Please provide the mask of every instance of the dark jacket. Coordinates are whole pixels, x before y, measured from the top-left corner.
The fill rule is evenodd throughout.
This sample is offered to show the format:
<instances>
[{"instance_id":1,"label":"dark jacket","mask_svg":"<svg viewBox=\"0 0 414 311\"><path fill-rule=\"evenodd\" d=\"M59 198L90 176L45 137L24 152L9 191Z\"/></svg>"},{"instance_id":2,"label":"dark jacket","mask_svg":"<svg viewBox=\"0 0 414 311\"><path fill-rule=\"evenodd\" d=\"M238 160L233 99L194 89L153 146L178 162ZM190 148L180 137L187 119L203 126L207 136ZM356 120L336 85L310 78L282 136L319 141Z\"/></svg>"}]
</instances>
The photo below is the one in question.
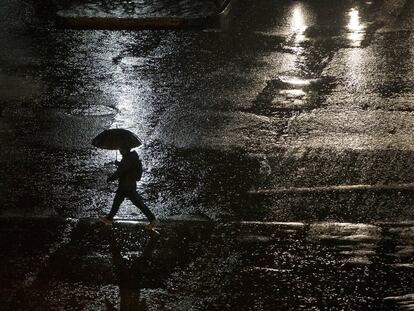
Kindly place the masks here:
<instances>
[{"instance_id":1,"label":"dark jacket","mask_svg":"<svg viewBox=\"0 0 414 311\"><path fill-rule=\"evenodd\" d=\"M136 190L136 181L140 180L142 173L142 164L137 153L134 150L126 155L121 160L118 165L117 171L108 178L108 181L112 181L118 179L119 179L119 183L118 190L123 191L132 191Z\"/></svg>"}]
</instances>

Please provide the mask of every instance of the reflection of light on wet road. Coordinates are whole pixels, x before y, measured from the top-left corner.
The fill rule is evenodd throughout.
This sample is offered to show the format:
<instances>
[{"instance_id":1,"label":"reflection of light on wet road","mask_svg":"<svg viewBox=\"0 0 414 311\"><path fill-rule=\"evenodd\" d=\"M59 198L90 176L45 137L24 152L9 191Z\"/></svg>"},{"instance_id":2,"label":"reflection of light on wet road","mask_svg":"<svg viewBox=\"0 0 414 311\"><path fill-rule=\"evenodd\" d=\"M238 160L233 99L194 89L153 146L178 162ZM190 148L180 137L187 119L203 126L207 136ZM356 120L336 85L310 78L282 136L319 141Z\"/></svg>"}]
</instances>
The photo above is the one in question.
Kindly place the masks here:
<instances>
[{"instance_id":1,"label":"reflection of light on wet road","mask_svg":"<svg viewBox=\"0 0 414 311\"><path fill-rule=\"evenodd\" d=\"M362 67L364 64L362 56L362 52L361 49L352 49L347 56L346 61L347 59L347 79L351 89L358 87L364 82L365 75L362 69Z\"/></svg>"},{"instance_id":2,"label":"reflection of light on wet road","mask_svg":"<svg viewBox=\"0 0 414 311\"><path fill-rule=\"evenodd\" d=\"M285 76L280 76L280 80L285 83L289 84L293 86L306 86L310 85L313 80L309 79L302 79L297 77Z\"/></svg>"},{"instance_id":3,"label":"reflection of light on wet road","mask_svg":"<svg viewBox=\"0 0 414 311\"><path fill-rule=\"evenodd\" d=\"M133 114L134 100L134 89L126 84L119 89L114 91L114 99L116 103L119 113L117 114L115 123L111 126L116 127L122 127L126 128L130 127L134 125L131 119L126 118L126 115Z\"/></svg>"},{"instance_id":4,"label":"reflection of light on wet road","mask_svg":"<svg viewBox=\"0 0 414 311\"><path fill-rule=\"evenodd\" d=\"M109 93L112 98L112 104L117 108L118 112L112 125L113 128L126 128L140 135L143 132L145 124L145 116L148 112L148 107L152 107L148 103L153 91L149 81L140 76L139 71L131 69L138 63L141 64L143 59L139 57L135 58L129 56L124 62L123 60L117 65L116 72L113 76L113 79L107 80L103 83L102 89L105 89L107 93Z\"/></svg>"},{"instance_id":5,"label":"reflection of light on wet road","mask_svg":"<svg viewBox=\"0 0 414 311\"><path fill-rule=\"evenodd\" d=\"M306 93L301 89L291 89L287 90L282 90L281 89L280 94L285 95L288 97L301 97L306 95Z\"/></svg>"},{"instance_id":6,"label":"reflection of light on wet road","mask_svg":"<svg viewBox=\"0 0 414 311\"><path fill-rule=\"evenodd\" d=\"M311 237L321 241L321 242L326 241L329 248L335 249L338 253L338 260L349 263L358 264L370 264L372 256L376 256L376 247L381 237L379 228L373 225L344 223L324 223L320 224L311 225L310 234Z\"/></svg>"},{"instance_id":7,"label":"reflection of light on wet road","mask_svg":"<svg viewBox=\"0 0 414 311\"><path fill-rule=\"evenodd\" d=\"M65 62L76 69L76 73L79 77L79 84L85 91L75 99L80 103L76 106L78 113L87 114L104 114L105 122L101 122L98 118L94 118L96 124L95 134L108 127L115 128L126 128L134 132L145 141L148 133L148 115L152 113L153 89L151 80L142 73L142 66L148 66L148 58L131 53L129 47L131 43L136 41L138 35L133 32L85 31L77 34L75 43L64 53ZM121 156L114 151L97 149L84 165L93 167L97 169L103 167L104 172L111 173L116 169L112 162L116 159L120 160ZM112 192L115 184L107 184L104 180L106 175L102 174L99 178L99 192L91 200L94 209L102 208L106 211L110 205L113 198ZM137 215L137 210L127 199L119 214ZM84 137L81 129L72 137ZM97 109L88 108L98 106L103 108ZM84 101L89 105L83 105Z\"/></svg>"},{"instance_id":8,"label":"reflection of light on wet road","mask_svg":"<svg viewBox=\"0 0 414 311\"><path fill-rule=\"evenodd\" d=\"M128 45L136 39L134 33L118 32L109 32L96 31L92 32L86 32L79 38L80 42L78 49L82 51L94 51L91 53L87 53L88 57L80 57L79 53L68 53L68 62L76 65L77 67L82 68L83 80L88 81L88 87L94 90L94 94L93 98L87 97L94 105L99 104L118 110L112 127L125 127L137 132L142 132L142 128L144 123L144 115L146 115L153 92L149 80L142 77L140 67L147 65L146 59L138 56L132 56L126 52Z\"/></svg>"},{"instance_id":9,"label":"reflection of light on wet road","mask_svg":"<svg viewBox=\"0 0 414 311\"><path fill-rule=\"evenodd\" d=\"M295 40L296 42L300 42L304 40L305 38L304 33L307 28L307 26L305 22L304 14L301 6L296 6L293 10L292 14L291 23L291 31L296 35Z\"/></svg>"},{"instance_id":10,"label":"reflection of light on wet road","mask_svg":"<svg viewBox=\"0 0 414 311\"><path fill-rule=\"evenodd\" d=\"M352 8L348 14L350 18L348 25L348 29L352 31L357 31L361 30L360 19L358 10Z\"/></svg>"},{"instance_id":11,"label":"reflection of light on wet road","mask_svg":"<svg viewBox=\"0 0 414 311\"><path fill-rule=\"evenodd\" d=\"M331 259L339 263L344 263L354 265L370 265L381 256L383 262L397 269L413 269L411 258L414 251L413 245L414 229L410 223L374 224L330 222L314 223L308 226L303 223L264 222L254 221L244 221L239 223L237 240L244 245L254 245L255 249L271 250L271 245L279 245L276 249L280 249L281 241L285 242L291 239L306 239L308 243L314 243L322 248L331 255ZM279 269L292 269L296 266L285 266L282 261L277 264L271 258L275 255L270 252L266 265L258 265L254 262L254 269L260 269L268 271L279 271ZM386 251L388 253L383 253L381 247L384 242L394 246ZM282 252L278 256L287 254ZM262 259L267 254L262 254Z\"/></svg>"},{"instance_id":12,"label":"reflection of light on wet road","mask_svg":"<svg viewBox=\"0 0 414 311\"><path fill-rule=\"evenodd\" d=\"M121 71L117 76L117 80L115 84L107 87L112 88L112 94L114 102L118 110L118 113L115 118L115 121L112 127L116 127L127 128L133 131L139 132L142 131L141 127L144 122L143 117L146 113L145 108L146 107L147 95L152 94L152 89L148 82L148 81L135 76L129 76L129 74Z\"/></svg>"},{"instance_id":13,"label":"reflection of light on wet road","mask_svg":"<svg viewBox=\"0 0 414 311\"><path fill-rule=\"evenodd\" d=\"M358 9L352 8L348 14L349 18L349 22L348 23L347 28L349 31L348 36L347 36L350 41L352 46L359 46L361 42L364 38L365 32L364 33L365 26L361 23Z\"/></svg>"}]
</instances>

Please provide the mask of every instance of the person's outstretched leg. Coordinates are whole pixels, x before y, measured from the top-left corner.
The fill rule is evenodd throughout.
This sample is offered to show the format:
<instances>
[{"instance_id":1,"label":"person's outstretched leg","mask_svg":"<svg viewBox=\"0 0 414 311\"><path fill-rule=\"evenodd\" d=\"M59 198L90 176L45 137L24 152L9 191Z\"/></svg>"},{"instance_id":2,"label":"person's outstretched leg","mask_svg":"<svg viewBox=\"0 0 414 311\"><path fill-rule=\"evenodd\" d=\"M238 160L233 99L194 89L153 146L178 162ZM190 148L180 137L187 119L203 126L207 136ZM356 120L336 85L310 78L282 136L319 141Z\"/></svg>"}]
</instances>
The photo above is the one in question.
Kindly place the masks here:
<instances>
[{"instance_id":1,"label":"person's outstretched leg","mask_svg":"<svg viewBox=\"0 0 414 311\"><path fill-rule=\"evenodd\" d=\"M121 204L125 198L125 195L122 193L118 191L117 191L115 196L111 210L109 214L102 216L99 217L99 220L106 225L111 225L114 217L118 211Z\"/></svg>"},{"instance_id":2,"label":"person's outstretched leg","mask_svg":"<svg viewBox=\"0 0 414 311\"><path fill-rule=\"evenodd\" d=\"M112 207L109 214L106 216L108 220L112 221L114 217L118 211L122 202L123 202L125 198L125 194L119 191L117 191L115 196L114 199Z\"/></svg>"},{"instance_id":3,"label":"person's outstretched leg","mask_svg":"<svg viewBox=\"0 0 414 311\"><path fill-rule=\"evenodd\" d=\"M130 194L129 198L133 204L139 208L144 214L148 219L150 222L150 224L146 226L147 229L152 230L159 222L154 215L148 208L143 201L142 197L135 191L134 191Z\"/></svg>"}]
</instances>

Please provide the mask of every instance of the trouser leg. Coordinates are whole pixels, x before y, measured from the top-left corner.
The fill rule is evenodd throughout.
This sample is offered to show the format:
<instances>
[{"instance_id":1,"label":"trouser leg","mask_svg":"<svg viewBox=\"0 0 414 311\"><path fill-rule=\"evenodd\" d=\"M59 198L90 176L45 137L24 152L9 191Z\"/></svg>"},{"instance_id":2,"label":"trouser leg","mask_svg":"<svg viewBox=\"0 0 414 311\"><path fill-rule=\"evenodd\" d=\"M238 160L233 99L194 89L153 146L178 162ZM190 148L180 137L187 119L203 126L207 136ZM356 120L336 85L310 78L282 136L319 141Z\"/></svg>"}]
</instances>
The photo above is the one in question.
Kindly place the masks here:
<instances>
[{"instance_id":1,"label":"trouser leg","mask_svg":"<svg viewBox=\"0 0 414 311\"><path fill-rule=\"evenodd\" d=\"M156 219L154 215L148 208L144 203L142 198L135 190L129 197L132 203L140 209L148 219L151 222Z\"/></svg>"},{"instance_id":2,"label":"trouser leg","mask_svg":"<svg viewBox=\"0 0 414 311\"><path fill-rule=\"evenodd\" d=\"M116 193L111 210L107 217L108 219L112 220L114 216L115 216L119 209L121 204L125 198L125 196L123 193L117 192Z\"/></svg>"}]
</instances>

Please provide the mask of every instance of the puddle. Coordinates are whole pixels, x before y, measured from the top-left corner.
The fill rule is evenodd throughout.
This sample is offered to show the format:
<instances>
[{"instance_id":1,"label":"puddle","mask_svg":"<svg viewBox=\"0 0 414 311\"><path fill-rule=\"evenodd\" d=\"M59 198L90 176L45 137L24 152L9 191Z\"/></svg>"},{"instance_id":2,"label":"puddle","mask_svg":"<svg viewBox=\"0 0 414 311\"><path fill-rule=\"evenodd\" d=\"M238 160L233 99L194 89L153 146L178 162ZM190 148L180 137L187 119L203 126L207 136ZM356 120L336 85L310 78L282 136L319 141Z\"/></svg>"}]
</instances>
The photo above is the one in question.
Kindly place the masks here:
<instances>
[{"instance_id":1,"label":"puddle","mask_svg":"<svg viewBox=\"0 0 414 311\"><path fill-rule=\"evenodd\" d=\"M95 105L97 106L93 106L85 108L80 108L74 109L69 112L69 114L77 116L108 116L113 115L117 113L116 109L111 107L100 105Z\"/></svg>"},{"instance_id":2,"label":"puddle","mask_svg":"<svg viewBox=\"0 0 414 311\"><path fill-rule=\"evenodd\" d=\"M333 78L327 77L316 79L303 78L298 76L282 75L275 79L269 80L266 86L263 90L257 97L253 105L248 111L260 114L269 115L274 115L281 111L290 112L311 110L323 105L324 99L330 92L334 88L335 82Z\"/></svg>"}]
</instances>

